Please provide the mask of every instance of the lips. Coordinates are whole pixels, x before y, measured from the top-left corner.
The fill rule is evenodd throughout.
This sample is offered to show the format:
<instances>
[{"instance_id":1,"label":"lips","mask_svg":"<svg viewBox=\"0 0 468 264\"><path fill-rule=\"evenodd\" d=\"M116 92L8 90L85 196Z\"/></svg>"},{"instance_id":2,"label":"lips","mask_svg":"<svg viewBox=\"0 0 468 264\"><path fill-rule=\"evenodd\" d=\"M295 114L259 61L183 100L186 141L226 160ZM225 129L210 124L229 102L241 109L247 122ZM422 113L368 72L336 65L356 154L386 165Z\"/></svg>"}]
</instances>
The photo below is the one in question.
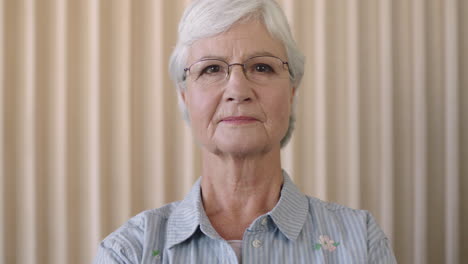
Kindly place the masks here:
<instances>
[{"instance_id":1,"label":"lips","mask_svg":"<svg viewBox=\"0 0 468 264\"><path fill-rule=\"evenodd\" d=\"M232 124L244 124L251 123L259 121L259 120L253 117L249 116L229 116L231 117L226 117L222 119L221 118L221 122Z\"/></svg>"}]
</instances>

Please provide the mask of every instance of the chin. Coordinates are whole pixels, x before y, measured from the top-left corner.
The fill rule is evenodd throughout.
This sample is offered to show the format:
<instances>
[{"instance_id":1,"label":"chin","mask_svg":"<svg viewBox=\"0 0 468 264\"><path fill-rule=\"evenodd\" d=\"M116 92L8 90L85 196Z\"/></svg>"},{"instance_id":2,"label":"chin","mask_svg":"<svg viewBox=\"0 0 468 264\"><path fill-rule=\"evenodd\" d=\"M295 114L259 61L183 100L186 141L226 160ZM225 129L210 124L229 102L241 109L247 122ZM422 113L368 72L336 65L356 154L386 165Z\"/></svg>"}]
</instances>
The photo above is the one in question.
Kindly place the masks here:
<instances>
[{"instance_id":1,"label":"chin","mask_svg":"<svg viewBox=\"0 0 468 264\"><path fill-rule=\"evenodd\" d=\"M235 141L231 139L229 142L219 142L216 145L216 149L215 153L219 155L228 156L239 157L239 158L252 156L256 156L268 153L273 149L273 145L266 142L262 142L262 140L247 139L247 140L243 139L242 141Z\"/></svg>"}]
</instances>

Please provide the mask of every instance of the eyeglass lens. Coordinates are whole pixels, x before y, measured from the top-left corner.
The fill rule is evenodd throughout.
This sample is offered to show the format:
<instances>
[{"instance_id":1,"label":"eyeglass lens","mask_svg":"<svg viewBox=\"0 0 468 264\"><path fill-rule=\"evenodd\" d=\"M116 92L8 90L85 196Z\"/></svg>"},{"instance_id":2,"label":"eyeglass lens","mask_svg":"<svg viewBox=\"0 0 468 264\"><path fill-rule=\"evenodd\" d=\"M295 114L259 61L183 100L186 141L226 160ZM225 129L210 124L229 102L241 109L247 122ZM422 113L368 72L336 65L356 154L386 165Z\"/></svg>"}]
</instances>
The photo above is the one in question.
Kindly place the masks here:
<instances>
[{"instance_id":1,"label":"eyeglass lens","mask_svg":"<svg viewBox=\"0 0 468 264\"><path fill-rule=\"evenodd\" d=\"M189 69L189 75L195 82L206 85L221 82L228 78L231 70L232 72L232 67L239 66L243 67L243 71L247 79L259 83L265 83L282 78L288 77L287 72L287 68L279 58L267 56L261 56L259 57L254 57L247 60L242 64L235 63L230 65L224 61L216 59L207 59L196 62Z\"/></svg>"}]
</instances>

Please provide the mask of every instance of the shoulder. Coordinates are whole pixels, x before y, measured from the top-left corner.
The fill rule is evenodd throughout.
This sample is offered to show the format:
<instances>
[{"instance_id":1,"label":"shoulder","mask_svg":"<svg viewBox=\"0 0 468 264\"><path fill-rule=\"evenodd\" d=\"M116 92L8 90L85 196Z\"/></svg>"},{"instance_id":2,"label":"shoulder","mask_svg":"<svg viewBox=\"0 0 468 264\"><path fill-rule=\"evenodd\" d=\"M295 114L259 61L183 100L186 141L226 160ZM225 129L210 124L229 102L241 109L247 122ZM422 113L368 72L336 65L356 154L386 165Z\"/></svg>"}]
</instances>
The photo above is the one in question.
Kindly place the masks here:
<instances>
[{"instance_id":1,"label":"shoulder","mask_svg":"<svg viewBox=\"0 0 468 264\"><path fill-rule=\"evenodd\" d=\"M152 231L162 231L162 230L172 212L177 206L181 202L175 202L166 205L160 208L144 211L135 216L130 219L123 225L104 239L103 242L114 242L121 241L124 236L127 241L135 241L140 240L145 232Z\"/></svg>"},{"instance_id":2,"label":"shoulder","mask_svg":"<svg viewBox=\"0 0 468 264\"><path fill-rule=\"evenodd\" d=\"M310 212L318 216L328 218L332 218L343 221L350 224L363 224L367 226L368 224L372 225L376 223L373 217L370 212L366 210L356 209L351 208L343 205L331 202L327 202L314 197L307 196L309 203Z\"/></svg>"},{"instance_id":3,"label":"shoulder","mask_svg":"<svg viewBox=\"0 0 468 264\"><path fill-rule=\"evenodd\" d=\"M355 248L360 248L366 252L367 260L371 263L396 263L396 262L389 240L372 215L369 211L351 208L335 203L323 201L317 198L307 196L309 203L309 212L311 221L325 234L331 234L336 237L341 239L345 243L352 243Z\"/></svg>"},{"instance_id":4,"label":"shoulder","mask_svg":"<svg viewBox=\"0 0 468 264\"><path fill-rule=\"evenodd\" d=\"M332 224L338 224L342 227L349 229L353 229L356 231L360 231L364 232L370 236L369 238L378 239L382 239L386 237L384 233L378 225L372 214L368 210L354 209L346 206L331 202L327 202L314 197L307 196L309 203L310 213L316 217Z\"/></svg>"},{"instance_id":5,"label":"shoulder","mask_svg":"<svg viewBox=\"0 0 468 264\"><path fill-rule=\"evenodd\" d=\"M111 263L139 263L142 257L143 251L148 241L152 241L159 240L155 243L164 243L164 240L166 232L167 220L180 202L175 202L166 205L160 208L148 210L140 213L130 219L124 224L105 238L100 244L96 258L94 263L108 263L99 260L102 259L106 261L110 259L117 261Z\"/></svg>"}]
</instances>

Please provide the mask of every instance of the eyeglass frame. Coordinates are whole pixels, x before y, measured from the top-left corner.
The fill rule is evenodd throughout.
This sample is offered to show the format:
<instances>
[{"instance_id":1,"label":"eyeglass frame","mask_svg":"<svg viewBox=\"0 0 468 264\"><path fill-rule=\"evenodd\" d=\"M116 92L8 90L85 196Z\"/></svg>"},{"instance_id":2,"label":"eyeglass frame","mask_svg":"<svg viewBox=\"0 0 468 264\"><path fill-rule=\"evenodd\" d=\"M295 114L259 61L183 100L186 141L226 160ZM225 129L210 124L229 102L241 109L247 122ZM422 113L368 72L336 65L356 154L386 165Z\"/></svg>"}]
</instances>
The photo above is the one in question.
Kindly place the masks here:
<instances>
[{"instance_id":1,"label":"eyeglass frame","mask_svg":"<svg viewBox=\"0 0 468 264\"><path fill-rule=\"evenodd\" d=\"M190 68L197 63L204 61L213 60L219 61L224 63L228 66L228 70L225 79L226 79L230 76L231 72L231 67L237 65L242 66L242 71L247 78L245 64L246 61L260 57L269 57L278 59L282 64L282 66L287 65L288 69L289 75L292 76L292 74L290 70L289 63L288 61L284 61L280 58L275 56L267 55L257 55L259 56L254 56L249 58L244 61L244 63L234 63L230 64L227 62L221 59L211 58L202 59L197 61L193 63L189 66L185 68L184 69L184 73L183 80L184 82L187 78L187 71L190 72Z\"/></svg>"}]
</instances>

